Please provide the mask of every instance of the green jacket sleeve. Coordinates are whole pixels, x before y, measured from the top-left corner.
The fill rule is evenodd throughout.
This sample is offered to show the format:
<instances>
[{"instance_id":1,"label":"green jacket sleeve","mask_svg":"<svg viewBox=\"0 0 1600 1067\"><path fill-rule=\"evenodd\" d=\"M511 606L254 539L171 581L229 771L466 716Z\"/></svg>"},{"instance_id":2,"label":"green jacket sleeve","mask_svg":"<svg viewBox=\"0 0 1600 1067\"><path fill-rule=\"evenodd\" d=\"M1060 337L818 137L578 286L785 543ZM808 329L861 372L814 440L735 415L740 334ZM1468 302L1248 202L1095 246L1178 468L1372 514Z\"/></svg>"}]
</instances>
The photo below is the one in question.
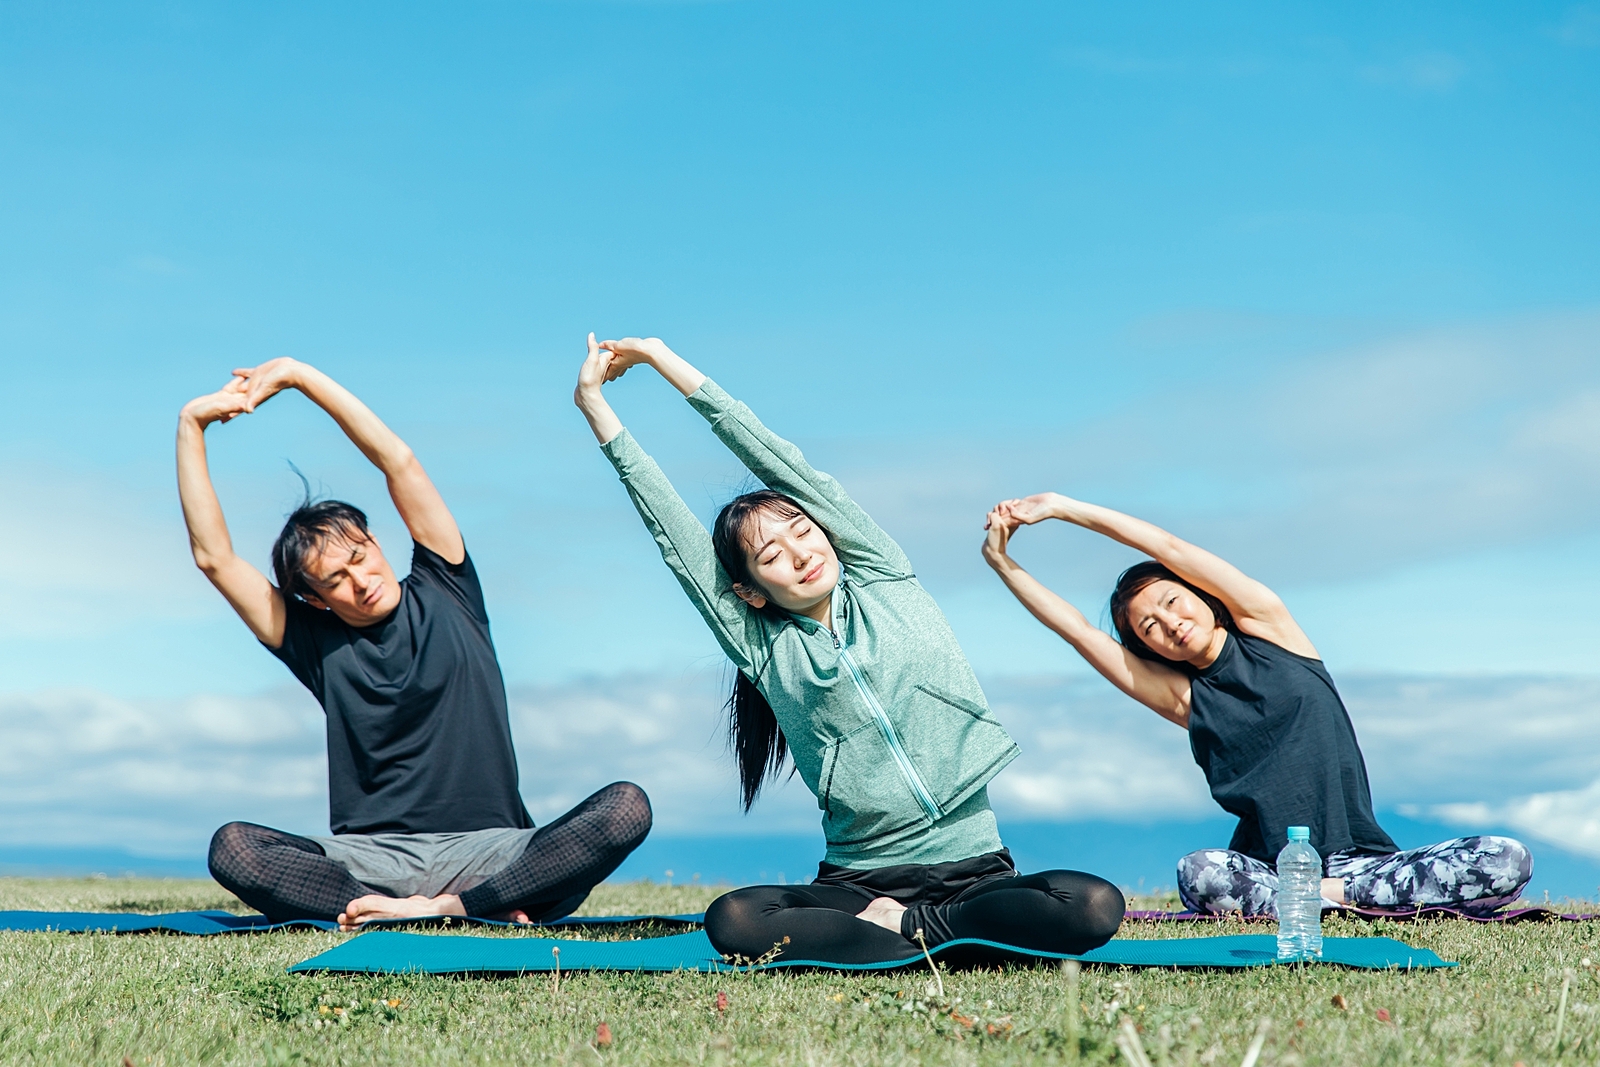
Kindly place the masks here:
<instances>
[{"instance_id":1,"label":"green jacket sleeve","mask_svg":"<svg viewBox=\"0 0 1600 1067\"><path fill-rule=\"evenodd\" d=\"M735 455L765 486L792 496L827 528L842 561L850 570L874 572L887 578L912 577L911 563L896 542L854 502L835 479L810 467L797 447L768 430L747 406L735 400L709 378L687 399L711 424L715 433Z\"/></svg>"},{"instance_id":2,"label":"green jacket sleeve","mask_svg":"<svg viewBox=\"0 0 1600 1067\"><path fill-rule=\"evenodd\" d=\"M646 526L657 543L662 556L728 656L741 671L754 680L764 665L755 661L766 645L760 638L760 616L746 608L732 590L731 583L715 557L710 534L682 500L661 469L625 429L601 449L612 462Z\"/></svg>"}]
</instances>

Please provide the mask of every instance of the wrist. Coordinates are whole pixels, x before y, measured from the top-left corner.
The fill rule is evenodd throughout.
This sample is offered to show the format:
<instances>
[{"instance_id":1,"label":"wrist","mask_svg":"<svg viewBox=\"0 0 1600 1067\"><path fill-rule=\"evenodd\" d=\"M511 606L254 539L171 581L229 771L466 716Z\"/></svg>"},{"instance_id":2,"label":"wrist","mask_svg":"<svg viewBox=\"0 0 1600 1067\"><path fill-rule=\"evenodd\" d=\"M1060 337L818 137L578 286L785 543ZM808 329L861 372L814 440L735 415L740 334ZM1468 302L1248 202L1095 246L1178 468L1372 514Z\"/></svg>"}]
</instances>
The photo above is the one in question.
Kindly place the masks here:
<instances>
[{"instance_id":1,"label":"wrist","mask_svg":"<svg viewBox=\"0 0 1600 1067\"><path fill-rule=\"evenodd\" d=\"M290 357L287 362L285 368L285 384L289 387L303 390L316 378L323 377L320 372L310 365Z\"/></svg>"}]
</instances>

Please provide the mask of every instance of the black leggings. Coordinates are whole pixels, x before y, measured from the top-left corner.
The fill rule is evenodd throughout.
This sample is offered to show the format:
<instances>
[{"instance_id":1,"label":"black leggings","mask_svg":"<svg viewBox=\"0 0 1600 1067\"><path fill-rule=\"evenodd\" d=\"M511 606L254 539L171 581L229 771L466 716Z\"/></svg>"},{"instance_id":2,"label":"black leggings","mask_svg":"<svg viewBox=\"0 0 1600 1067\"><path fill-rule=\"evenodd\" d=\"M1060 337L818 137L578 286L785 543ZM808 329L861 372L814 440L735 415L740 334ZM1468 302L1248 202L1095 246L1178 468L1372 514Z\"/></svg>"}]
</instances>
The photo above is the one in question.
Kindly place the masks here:
<instances>
[{"instance_id":1,"label":"black leggings","mask_svg":"<svg viewBox=\"0 0 1600 1067\"><path fill-rule=\"evenodd\" d=\"M521 856L477 886L460 894L464 909L472 916L492 916L520 909L539 922L567 915L645 839L653 820L646 793L632 783L622 782L607 786L535 833ZM254 824L235 822L218 829L210 845L209 865L213 878L246 903L274 921L336 918L353 899L379 891L356 880L313 840Z\"/></svg>"},{"instance_id":2,"label":"black leggings","mask_svg":"<svg viewBox=\"0 0 1600 1067\"><path fill-rule=\"evenodd\" d=\"M855 917L877 896L902 894L874 891L871 878L836 884L825 880L805 886L756 886L734 891L714 901L706 912L706 933L719 953L757 959L779 947L779 958L847 964L903 960L922 951L914 936L920 928L928 948L954 939L975 938L1028 949L1078 954L1106 943L1120 927L1126 902L1116 886L1094 875L1073 871L1053 870L1030 875L991 874L948 895L936 878L907 900L899 934ZM884 869L903 873L905 867Z\"/></svg>"}]
</instances>

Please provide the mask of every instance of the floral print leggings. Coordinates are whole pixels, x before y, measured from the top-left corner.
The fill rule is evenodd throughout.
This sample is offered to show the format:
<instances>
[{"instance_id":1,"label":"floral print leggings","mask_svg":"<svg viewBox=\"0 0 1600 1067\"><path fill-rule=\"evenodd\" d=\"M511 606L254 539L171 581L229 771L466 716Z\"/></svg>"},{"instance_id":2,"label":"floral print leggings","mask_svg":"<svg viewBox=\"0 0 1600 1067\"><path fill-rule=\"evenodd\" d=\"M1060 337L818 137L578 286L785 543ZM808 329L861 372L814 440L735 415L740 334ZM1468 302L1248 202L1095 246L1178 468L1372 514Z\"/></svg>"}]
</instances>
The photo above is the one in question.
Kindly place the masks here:
<instances>
[{"instance_id":1,"label":"floral print leggings","mask_svg":"<svg viewBox=\"0 0 1600 1067\"><path fill-rule=\"evenodd\" d=\"M1345 880L1344 901L1354 907L1406 911L1428 906L1454 907L1472 914L1488 914L1516 900L1532 875L1533 859L1527 848L1514 839L1494 835L1460 838L1420 848L1390 853L1374 853L1349 850L1333 853L1324 860L1325 876ZM1246 915L1276 916L1277 877L1274 866L1226 849L1204 849L1185 855L1177 865L1179 897L1188 909L1204 913L1240 912ZM1324 909L1336 906L1324 899Z\"/></svg>"}]
</instances>

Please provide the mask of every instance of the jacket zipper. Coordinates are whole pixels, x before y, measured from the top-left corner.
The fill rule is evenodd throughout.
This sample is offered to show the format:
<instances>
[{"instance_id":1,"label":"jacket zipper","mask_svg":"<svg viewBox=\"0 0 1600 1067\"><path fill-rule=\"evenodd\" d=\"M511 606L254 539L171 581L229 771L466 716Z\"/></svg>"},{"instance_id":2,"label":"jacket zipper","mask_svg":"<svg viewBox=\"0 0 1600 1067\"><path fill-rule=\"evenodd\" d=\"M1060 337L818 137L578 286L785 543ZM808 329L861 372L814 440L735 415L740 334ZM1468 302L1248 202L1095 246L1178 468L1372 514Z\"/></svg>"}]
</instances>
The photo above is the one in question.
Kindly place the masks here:
<instances>
[{"instance_id":1,"label":"jacket zipper","mask_svg":"<svg viewBox=\"0 0 1600 1067\"><path fill-rule=\"evenodd\" d=\"M923 809L931 820L937 821L941 816L941 812L913 764L889 718L869 686L835 628L830 630L836 648L854 683L873 716L892 755Z\"/></svg>"}]
</instances>

